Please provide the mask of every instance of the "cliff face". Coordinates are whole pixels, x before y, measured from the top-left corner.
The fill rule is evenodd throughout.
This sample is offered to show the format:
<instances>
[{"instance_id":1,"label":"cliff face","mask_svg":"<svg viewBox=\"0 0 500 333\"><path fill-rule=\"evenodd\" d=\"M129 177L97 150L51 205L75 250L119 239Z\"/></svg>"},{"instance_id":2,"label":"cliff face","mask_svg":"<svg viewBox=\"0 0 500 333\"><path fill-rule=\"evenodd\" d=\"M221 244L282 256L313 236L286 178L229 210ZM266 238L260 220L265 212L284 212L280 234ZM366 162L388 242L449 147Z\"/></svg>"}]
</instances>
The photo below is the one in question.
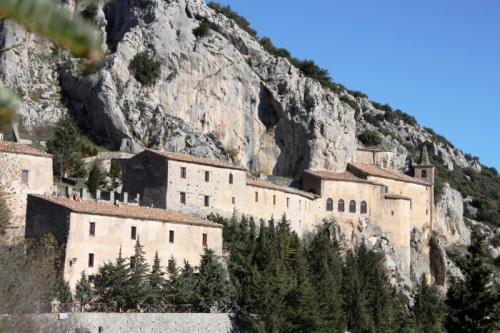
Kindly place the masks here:
<instances>
[{"instance_id":1,"label":"cliff face","mask_svg":"<svg viewBox=\"0 0 500 333\"><path fill-rule=\"evenodd\" d=\"M61 73L61 84L71 109L83 118L97 134L107 138L118 148L137 152L144 146L163 146L182 151L190 144L181 143L172 146L171 133L168 129L174 118L178 118L199 135L206 134L215 142L219 141L234 160L252 171L286 175L294 175L307 168L316 167L342 170L353 155L355 147L355 131L354 110L340 101L337 95L322 88L317 82L305 77L285 59L272 57L264 51L257 41L224 16L216 14L202 2L181 0L177 1L151 1L143 6L133 1L115 1L103 8L107 22L106 31L110 53L99 72L85 77L78 74L78 65L74 62L65 66ZM151 87L142 86L131 74L129 64L136 54L146 50L161 62L160 79ZM203 20L211 26L208 36L197 38L192 32ZM224 152L206 149L202 155L219 158Z\"/></svg>"}]
</instances>

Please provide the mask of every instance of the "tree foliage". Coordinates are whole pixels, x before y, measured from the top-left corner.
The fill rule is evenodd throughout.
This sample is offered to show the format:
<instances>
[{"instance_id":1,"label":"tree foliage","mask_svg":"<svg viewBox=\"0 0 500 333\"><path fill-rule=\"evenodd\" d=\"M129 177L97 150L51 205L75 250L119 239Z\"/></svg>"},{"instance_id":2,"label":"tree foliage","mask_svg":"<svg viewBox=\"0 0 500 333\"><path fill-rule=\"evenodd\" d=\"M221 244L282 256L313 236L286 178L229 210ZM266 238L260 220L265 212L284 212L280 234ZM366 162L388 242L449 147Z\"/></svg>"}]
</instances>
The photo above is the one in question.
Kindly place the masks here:
<instances>
[{"instance_id":1,"label":"tree foliage","mask_svg":"<svg viewBox=\"0 0 500 333\"><path fill-rule=\"evenodd\" d=\"M160 76L160 62L157 60L146 51L144 51L136 54L130 63L130 69L137 81L138 81L143 85L149 86L154 84L158 80Z\"/></svg>"},{"instance_id":2,"label":"tree foliage","mask_svg":"<svg viewBox=\"0 0 500 333\"><path fill-rule=\"evenodd\" d=\"M3 188L1 186L0 189L0 235L4 234L6 229L9 225L10 224L11 212L7 202L7 196Z\"/></svg>"},{"instance_id":3,"label":"tree foliage","mask_svg":"<svg viewBox=\"0 0 500 333\"><path fill-rule=\"evenodd\" d=\"M54 170L54 174L57 174L63 178L66 174L77 177L84 177L86 173L83 164L80 148L80 132L77 126L68 112L60 118L60 119L57 123L53 138L47 142L48 152L53 155Z\"/></svg>"}]
</instances>

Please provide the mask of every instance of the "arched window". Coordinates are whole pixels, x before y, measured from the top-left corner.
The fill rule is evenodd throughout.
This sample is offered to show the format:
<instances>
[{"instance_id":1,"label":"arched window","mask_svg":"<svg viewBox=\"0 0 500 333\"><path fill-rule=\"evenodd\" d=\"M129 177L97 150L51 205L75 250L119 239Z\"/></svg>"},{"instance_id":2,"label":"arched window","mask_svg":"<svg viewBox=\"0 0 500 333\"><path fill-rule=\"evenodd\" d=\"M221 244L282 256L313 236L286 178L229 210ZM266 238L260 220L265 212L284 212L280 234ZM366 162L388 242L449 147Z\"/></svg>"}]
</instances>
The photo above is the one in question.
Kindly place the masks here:
<instances>
[{"instance_id":1,"label":"arched window","mask_svg":"<svg viewBox=\"0 0 500 333\"><path fill-rule=\"evenodd\" d=\"M367 203L364 201L362 201L360 205L360 213L362 214L366 214L367 212Z\"/></svg>"},{"instance_id":2,"label":"arched window","mask_svg":"<svg viewBox=\"0 0 500 333\"><path fill-rule=\"evenodd\" d=\"M356 211L356 202L353 200L352 199L349 203L349 212L351 213L355 213Z\"/></svg>"},{"instance_id":3,"label":"arched window","mask_svg":"<svg viewBox=\"0 0 500 333\"><path fill-rule=\"evenodd\" d=\"M329 211L333 211L333 200L330 198L329 197L326 201L326 210Z\"/></svg>"},{"instance_id":4,"label":"arched window","mask_svg":"<svg viewBox=\"0 0 500 333\"><path fill-rule=\"evenodd\" d=\"M231 172L229 175L229 184L233 184L233 175Z\"/></svg>"},{"instance_id":5,"label":"arched window","mask_svg":"<svg viewBox=\"0 0 500 333\"><path fill-rule=\"evenodd\" d=\"M339 199L338 202L338 211L340 212L344 212L344 201L343 199Z\"/></svg>"},{"instance_id":6,"label":"arched window","mask_svg":"<svg viewBox=\"0 0 500 333\"><path fill-rule=\"evenodd\" d=\"M427 177L427 171L426 170L422 170L421 173L421 177L422 179L426 179Z\"/></svg>"}]
</instances>

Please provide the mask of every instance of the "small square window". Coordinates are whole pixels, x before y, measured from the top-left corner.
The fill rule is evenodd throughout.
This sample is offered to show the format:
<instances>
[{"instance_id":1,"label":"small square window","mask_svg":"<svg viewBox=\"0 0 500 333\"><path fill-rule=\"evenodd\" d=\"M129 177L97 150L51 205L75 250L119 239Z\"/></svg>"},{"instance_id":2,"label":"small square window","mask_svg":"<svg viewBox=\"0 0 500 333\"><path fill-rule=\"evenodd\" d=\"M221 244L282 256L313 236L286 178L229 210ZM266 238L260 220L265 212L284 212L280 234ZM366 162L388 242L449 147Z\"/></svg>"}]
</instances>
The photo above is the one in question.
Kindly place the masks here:
<instances>
[{"instance_id":1,"label":"small square window","mask_svg":"<svg viewBox=\"0 0 500 333\"><path fill-rule=\"evenodd\" d=\"M182 204L186 204L186 193L182 192L180 192L180 203Z\"/></svg>"},{"instance_id":2,"label":"small square window","mask_svg":"<svg viewBox=\"0 0 500 333\"><path fill-rule=\"evenodd\" d=\"M95 236L95 222L90 222L89 225L89 235L91 236Z\"/></svg>"},{"instance_id":3,"label":"small square window","mask_svg":"<svg viewBox=\"0 0 500 333\"><path fill-rule=\"evenodd\" d=\"M205 182L209 182L210 178L210 173L207 171L205 171Z\"/></svg>"},{"instance_id":4,"label":"small square window","mask_svg":"<svg viewBox=\"0 0 500 333\"><path fill-rule=\"evenodd\" d=\"M209 207L209 196L204 196L204 205L205 207Z\"/></svg>"},{"instance_id":5,"label":"small square window","mask_svg":"<svg viewBox=\"0 0 500 333\"><path fill-rule=\"evenodd\" d=\"M174 230L169 230L169 243L174 243Z\"/></svg>"},{"instance_id":6,"label":"small square window","mask_svg":"<svg viewBox=\"0 0 500 333\"><path fill-rule=\"evenodd\" d=\"M21 182L24 184L28 184L29 178L29 171L27 170L22 170L21 178Z\"/></svg>"},{"instance_id":7,"label":"small square window","mask_svg":"<svg viewBox=\"0 0 500 333\"><path fill-rule=\"evenodd\" d=\"M186 178L186 176L187 172L185 167L181 167L180 170L180 177L182 178Z\"/></svg>"},{"instance_id":8,"label":"small square window","mask_svg":"<svg viewBox=\"0 0 500 333\"><path fill-rule=\"evenodd\" d=\"M94 253L89 253L88 256L88 267L94 267Z\"/></svg>"},{"instance_id":9,"label":"small square window","mask_svg":"<svg viewBox=\"0 0 500 333\"><path fill-rule=\"evenodd\" d=\"M235 204L235 197L232 197L232 204Z\"/></svg>"},{"instance_id":10,"label":"small square window","mask_svg":"<svg viewBox=\"0 0 500 333\"><path fill-rule=\"evenodd\" d=\"M131 227L131 239L134 240L136 239L137 235L137 231L136 227L132 226L134 227Z\"/></svg>"},{"instance_id":11,"label":"small square window","mask_svg":"<svg viewBox=\"0 0 500 333\"><path fill-rule=\"evenodd\" d=\"M207 235L208 234L204 233L202 235L202 246L207 247Z\"/></svg>"}]
</instances>

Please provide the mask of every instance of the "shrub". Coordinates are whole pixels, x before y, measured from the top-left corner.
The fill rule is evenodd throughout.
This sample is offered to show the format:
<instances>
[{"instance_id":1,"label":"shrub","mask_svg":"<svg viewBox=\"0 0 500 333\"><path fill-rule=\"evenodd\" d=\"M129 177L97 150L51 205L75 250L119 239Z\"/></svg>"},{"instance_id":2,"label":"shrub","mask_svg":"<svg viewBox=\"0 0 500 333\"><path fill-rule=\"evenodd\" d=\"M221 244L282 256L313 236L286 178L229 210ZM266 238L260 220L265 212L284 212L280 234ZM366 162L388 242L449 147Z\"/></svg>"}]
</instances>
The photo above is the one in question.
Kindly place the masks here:
<instances>
[{"instance_id":1,"label":"shrub","mask_svg":"<svg viewBox=\"0 0 500 333\"><path fill-rule=\"evenodd\" d=\"M364 120L369 123L375 126L377 126L379 125L379 121L370 113L364 113L363 116Z\"/></svg>"},{"instance_id":2,"label":"shrub","mask_svg":"<svg viewBox=\"0 0 500 333\"><path fill-rule=\"evenodd\" d=\"M377 132L366 129L363 133L358 136L359 141L364 145L367 146L377 146L383 141L380 137Z\"/></svg>"},{"instance_id":3,"label":"shrub","mask_svg":"<svg viewBox=\"0 0 500 333\"><path fill-rule=\"evenodd\" d=\"M251 35L255 38L257 38L257 31L250 27L250 23L242 16L235 12L231 9L230 5L224 6L218 3L214 2L209 2L207 5L212 9L218 13L223 15L232 20L242 29Z\"/></svg>"},{"instance_id":4,"label":"shrub","mask_svg":"<svg viewBox=\"0 0 500 333\"><path fill-rule=\"evenodd\" d=\"M158 79L160 75L160 62L154 59L147 51L144 51L136 54L130 64L130 69L133 73L137 81L144 85L151 85L155 83Z\"/></svg>"},{"instance_id":5,"label":"shrub","mask_svg":"<svg viewBox=\"0 0 500 333\"><path fill-rule=\"evenodd\" d=\"M210 35L210 25L207 23L202 21L199 25L199 26L193 29L192 31L194 35L198 38L202 38Z\"/></svg>"},{"instance_id":6,"label":"shrub","mask_svg":"<svg viewBox=\"0 0 500 333\"><path fill-rule=\"evenodd\" d=\"M82 17L90 21L92 21L95 17L99 8L98 7L96 3L89 3L86 7L81 13Z\"/></svg>"}]
</instances>

